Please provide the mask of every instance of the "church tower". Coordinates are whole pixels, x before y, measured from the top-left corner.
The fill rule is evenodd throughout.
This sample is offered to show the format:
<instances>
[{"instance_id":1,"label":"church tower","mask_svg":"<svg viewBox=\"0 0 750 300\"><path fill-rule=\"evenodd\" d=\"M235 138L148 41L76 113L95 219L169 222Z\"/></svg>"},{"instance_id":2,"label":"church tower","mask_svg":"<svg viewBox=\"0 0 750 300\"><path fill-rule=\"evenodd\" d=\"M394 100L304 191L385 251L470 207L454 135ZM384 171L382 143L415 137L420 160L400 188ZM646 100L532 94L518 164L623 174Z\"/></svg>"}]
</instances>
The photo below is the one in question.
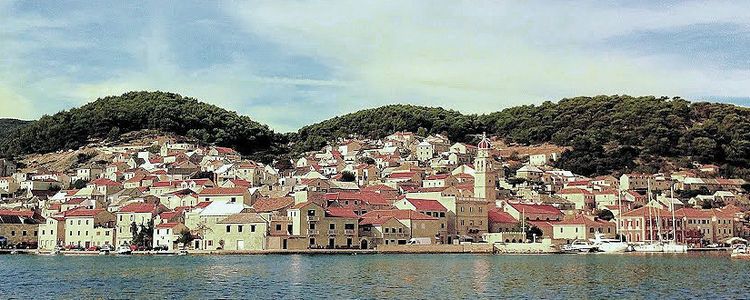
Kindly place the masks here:
<instances>
[{"instance_id":1,"label":"church tower","mask_svg":"<svg viewBox=\"0 0 750 300\"><path fill-rule=\"evenodd\" d=\"M491 201L496 200L496 190L495 192L496 180L495 176L492 172L491 158L489 152L491 145L489 139L486 138L486 134L483 134L483 138L479 143L477 153L474 164L475 169L474 182L474 197L481 198Z\"/></svg>"}]
</instances>

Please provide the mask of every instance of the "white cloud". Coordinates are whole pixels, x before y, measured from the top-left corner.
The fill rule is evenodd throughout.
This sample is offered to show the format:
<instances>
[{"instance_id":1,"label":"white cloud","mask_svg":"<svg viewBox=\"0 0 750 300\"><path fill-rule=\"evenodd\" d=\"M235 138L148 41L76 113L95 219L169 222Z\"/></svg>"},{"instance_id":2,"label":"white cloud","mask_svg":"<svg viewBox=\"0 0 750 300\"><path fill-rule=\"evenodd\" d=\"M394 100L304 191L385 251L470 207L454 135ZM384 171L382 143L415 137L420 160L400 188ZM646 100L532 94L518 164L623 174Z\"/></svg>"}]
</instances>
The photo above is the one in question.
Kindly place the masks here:
<instances>
[{"instance_id":1,"label":"white cloud","mask_svg":"<svg viewBox=\"0 0 750 300\"><path fill-rule=\"evenodd\" d=\"M431 1L401 2L366 1L346 2L300 1L273 1L235 4L225 10L242 23L248 31L279 43L300 54L314 56L333 65L337 79L351 82L344 93L355 99L365 99L355 106L370 107L395 101L445 106L471 112L488 112L498 108L581 95L609 94L704 95L748 95L749 88L742 74L722 73L726 80L718 82L705 79L713 74L711 70L694 69L692 65L677 65L665 57L654 56L644 57L596 45L606 39L643 30L656 30L696 24L730 21L740 24L750 23L741 3L723 2L690 2L659 8L610 8L599 2L515 2L467 1L452 5L440 5Z\"/></svg>"}]
</instances>

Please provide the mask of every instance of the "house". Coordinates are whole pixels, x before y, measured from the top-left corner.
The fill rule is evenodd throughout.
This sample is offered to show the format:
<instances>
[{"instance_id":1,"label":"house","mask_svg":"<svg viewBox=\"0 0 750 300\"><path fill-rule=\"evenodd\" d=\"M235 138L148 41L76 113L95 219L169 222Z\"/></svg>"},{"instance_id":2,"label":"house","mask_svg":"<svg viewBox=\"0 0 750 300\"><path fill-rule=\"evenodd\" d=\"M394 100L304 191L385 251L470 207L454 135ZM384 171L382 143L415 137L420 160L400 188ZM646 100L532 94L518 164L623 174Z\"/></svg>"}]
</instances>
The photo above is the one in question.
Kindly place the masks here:
<instances>
[{"instance_id":1,"label":"house","mask_svg":"<svg viewBox=\"0 0 750 300\"><path fill-rule=\"evenodd\" d=\"M60 244L60 246L65 245L65 218L60 216L51 216L46 218L46 219L43 223L39 224L38 233L39 231L38 242L38 248L46 250L51 250Z\"/></svg>"},{"instance_id":2,"label":"house","mask_svg":"<svg viewBox=\"0 0 750 300\"><path fill-rule=\"evenodd\" d=\"M262 250L266 249L265 243L268 230L267 225L267 220L257 213L237 213L230 215L214 224L206 234L204 240L211 241L212 247L206 248L206 250L215 250L219 249L236 251L251 250Z\"/></svg>"},{"instance_id":3,"label":"house","mask_svg":"<svg viewBox=\"0 0 750 300\"><path fill-rule=\"evenodd\" d=\"M199 193L198 198L198 202L215 202L220 201L234 203L242 203L246 205L252 205L252 198L250 194L248 189L240 187L241 188L205 188Z\"/></svg>"},{"instance_id":4,"label":"house","mask_svg":"<svg viewBox=\"0 0 750 300\"><path fill-rule=\"evenodd\" d=\"M164 223L156 225L153 232L153 246L156 247L163 246L167 246L167 251L174 251L177 245L177 241L180 237L183 231L190 231L184 224L175 222L171 222L169 223Z\"/></svg>"},{"instance_id":5,"label":"house","mask_svg":"<svg viewBox=\"0 0 750 300\"><path fill-rule=\"evenodd\" d=\"M359 223L361 239L359 244L360 249L370 249L382 244L387 245L392 245L397 244L402 245L406 245L409 239L408 227L393 216L384 216L377 218L375 217L362 219Z\"/></svg>"},{"instance_id":6,"label":"house","mask_svg":"<svg viewBox=\"0 0 750 300\"><path fill-rule=\"evenodd\" d=\"M519 220L523 219L529 221L529 220L540 221L559 221L563 219L564 215L559 209L551 205L539 204L532 204L510 203L510 202L503 206L504 211L510 214L514 219Z\"/></svg>"},{"instance_id":7,"label":"house","mask_svg":"<svg viewBox=\"0 0 750 300\"><path fill-rule=\"evenodd\" d=\"M491 233L512 232L516 232L520 231L519 225L519 221L507 212L506 212L499 208L495 208L488 211L488 219L490 223L488 231Z\"/></svg>"},{"instance_id":8,"label":"house","mask_svg":"<svg viewBox=\"0 0 750 300\"><path fill-rule=\"evenodd\" d=\"M103 209L90 209L78 208L64 212L65 222L65 241L66 245L76 246L86 248L94 246L115 245L115 234L116 220L115 215Z\"/></svg>"},{"instance_id":9,"label":"house","mask_svg":"<svg viewBox=\"0 0 750 300\"><path fill-rule=\"evenodd\" d=\"M313 202L307 201L298 204L287 210L287 216L292 219L292 235L307 237L309 248L330 248L353 247L357 245L355 241L358 235L357 231L358 217L351 209L337 207L333 207L326 209L319 205Z\"/></svg>"},{"instance_id":10,"label":"house","mask_svg":"<svg viewBox=\"0 0 750 300\"><path fill-rule=\"evenodd\" d=\"M590 210L596 208L595 195L589 191L585 189L579 188L565 188L554 194L575 204L575 209L580 210Z\"/></svg>"},{"instance_id":11,"label":"house","mask_svg":"<svg viewBox=\"0 0 750 300\"><path fill-rule=\"evenodd\" d=\"M674 240L673 231L676 236L676 241L681 243L685 241L685 231L684 216L681 211L675 212L675 223L672 222L672 213L667 210L652 207L648 206L644 206L621 214L619 222L620 232L628 242L638 242L658 240Z\"/></svg>"},{"instance_id":12,"label":"house","mask_svg":"<svg viewBox=\"0 0 750 300\"><path fill-rule=\"evenodd\" d=\"M532 165L524 165L516 171L516 177L525 179L529 181L537 181L541 178L544 173L544 171L537 167Z\"/></svg>"},{"instance_id":13,"label":"house","mask_svg":"<svg viewBox=\"0 0 750 300\"><path fill-rule=\"evenodd\" d=\"M406 234L402 237L408 241L410 238L430 238L432 243L442 243L447 240L447 231L445 221L437 217L430 216L413 210L390 209L388 210L375 210L361 216L362 220L381 220L386 217L393 217L406 227L404 233ZM378 245L378 241L370 241L370 246L374 246ZM388 242L398 244L402 243L402 239ZM389 230L392 234L394 230Z\"/></svg>"},{"instance_id":14,"label":"house","mask_svg":"<svg viewBox=\"0 0 750 300\"><path fill-rule=\"evenodd\" d=\"M198 246L204 250L217 249L221 245L214 244L220 241L208 237L215 228L217 223L231 215L244 212L250 208L240 202L214 201L203 208L196 210L197 214L191 213L190 214L186 213L186 226L195 231L203 238L202 243ZM200 202L199 205L206 203L210 203L208 202ZM196 225L190 225L191 223Z\"/></svg>"},{"instance_id":15,"label":"house","mask_svg":"<svg viewBox=\"0 0 750 300\"><path fill-rule=\"evenodd\" d=\"M603 238L614 238L616 233L616 223L602 220L597 217L580 215L576 215L570 218L567 218L561 221L551 221L552 231L551 235L553 239L559 240L563 240L568 244L575 240L586 240L595 238L595 233L603 234Z\"/></svg>"},{"instance_id":16,"label":"house","mask_svg":"<svg viewBox=\"0 0 750 300\"><path fill-rule=\"evenodd\" d=\"M150 203L134 202L123 206L115 215L117 219L116 224L117 230L116 245L130 244L133 239L133 228L139 228L142 226L148 226L152 222L154 217L162 212L167 211L167 208L162 205L158 205Z\"/></svg>"},{"instance_id":17,"label":"house","mask_svg":"<svg viewBox=\"0 0 750 300\"><path fill-rule=\"evenodd\" d=\"M450 174L438 174L434 175L431 175L425 178L422 182L422 187L444 187L455 186L459 183L456 178Z\"/></svg>"},{"instance_id":18,"label":"house","mask_svg":"<svg viewBox=\"0 0 750 300\"><path fill-rule=\"evenodd\" d=\"M38 230L39 224L44 220L34 219L34 212L30 211L0 210L0 236L4 236L8 239L7 243L10 245L14 245L19 243L38 244Z\"/></svg>"},{"instance_id":19,"label":"house","mask_svg":"<svg viewBox=\"0 0 750 300\"><path fill-rule=\"evenodd\" d=\"M721 243L737 234L734 222L737 222L734 218L734 213L730 212L726 212L719 209L705 209L683 208L676 211L676 215L684 216L684 221L687 231L692 231L699 234L695 236L691 235L691 239L687 239L686 242L691 245L700 246L713 243Z\"/></svg>"}]
</instances>

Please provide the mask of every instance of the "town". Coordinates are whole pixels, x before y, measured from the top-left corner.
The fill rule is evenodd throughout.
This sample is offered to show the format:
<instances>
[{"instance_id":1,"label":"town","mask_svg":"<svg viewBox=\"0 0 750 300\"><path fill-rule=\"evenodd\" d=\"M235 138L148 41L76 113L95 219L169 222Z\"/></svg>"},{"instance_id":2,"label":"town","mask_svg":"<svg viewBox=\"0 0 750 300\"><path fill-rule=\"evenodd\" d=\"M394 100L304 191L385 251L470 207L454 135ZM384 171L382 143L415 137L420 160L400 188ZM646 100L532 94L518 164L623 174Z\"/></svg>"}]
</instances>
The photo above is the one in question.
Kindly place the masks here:
<instances>
[{"instance_id":1,"label":"town","mask_svg":"<svg viewBox=\"0 0 750 300\"><path fill-rule=\"evenodd\" d=\"M202 146L178 137L161 136L122 145L104 145L68 152L79 160L74 168L59 171L44 167L26 168L11 160L0 160L0 247L33 250L42 253L98 253L103 251L183 253L279 253L287 251L321 251L370 250L402 252L469 252L548 253L596 249L598 243L627 244L627 251L667 252L727 247L750 238L748 184L743 179L719 177L719 166L695 164L694 168L659 174L625 174L588 178L552 166L567 148L550 144L525 146L508 143L500 137L477 136L478 144L455 143L438 134L420 136L411 132L396 132L380 140L352 136L315 151L269 165L245 159L234 149L214 146ZM607 246L599 245L600 251L607 251Z\"/></svg>"}]
</instances>

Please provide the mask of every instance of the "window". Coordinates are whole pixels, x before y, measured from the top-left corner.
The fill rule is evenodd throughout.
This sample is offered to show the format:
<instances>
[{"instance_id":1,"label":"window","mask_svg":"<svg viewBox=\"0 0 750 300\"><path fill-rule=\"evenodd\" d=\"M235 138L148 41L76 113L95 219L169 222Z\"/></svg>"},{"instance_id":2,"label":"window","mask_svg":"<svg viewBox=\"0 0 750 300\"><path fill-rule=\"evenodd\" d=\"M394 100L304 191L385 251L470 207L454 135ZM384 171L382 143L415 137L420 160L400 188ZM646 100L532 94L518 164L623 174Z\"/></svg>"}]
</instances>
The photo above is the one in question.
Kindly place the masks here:
<instances>
[{"instance_id":1,"label":"window","mask_svg":"<svg viewBox=\"0 0 750 300\"><path fill-rule=\"evenodd\" d=\"M27 231L25 230L22 231L22 236L27 236Z\"/></svg>"},{"instance_id":2,"label":"window","mask_svg":"<svg viewBox=\"0 0 750 300\"><path fill-rule=\"evenodd\" d=\"M109 236L110 234L110 232L109 231L105 231L105 236Z\"/></svg>"},{"instance_id":3,"label":"window","mask_svg":"<svg viewBox=\"0 0 750 300\"><path fill-rule=\"evenodd\" d=\"M307 215L308 216L315 216L315 210L308 210Z\"/></svg>"},{"instance_id":4,"label":"window","mask_svg":"<svg viewBox=\"0 0 750 300\"><path fill-rule=\"evenodd\" d=\"M256 230L256 225L252 225L251 224L250 229L251 232L255 232Z\"/></svg>"},{"instance_id":5,"label":"window","mask_svg":"<svg viewBox=\"0 0 750 300\"><path fill-rule=\"evenodd\" d=\"M42 235L46 234L45 233L45 230L42 230Z\"/></svg>"},{"instance_id":6,"label":"window","mask_svg":"<svg viewBox=\"0 0 750 300\"><path fill-rule=\"evenodd\" d=\"M398 232L401 233L403 233L403 228L398 228ZM423 223L422 225L424 225Z\"/></svg>"},{"instance_id":7,"label":"window","mask_svg":"<svg viewBox=\"0 0 750 300\"><path fill-rule=\"evenodd\" d=\"M226 232L229 233L230 231L231 226L229 225L227 225L226 228Z\"/></svg>"},{"instance_id":8,"label":"window","mask_svg":"<svg viewBox=\"0 0 750 300\"><path fill-rule=\"evenodd\" d=\"M590 233L594 233L594 229L592 226L589 230Z\"/></svg>"},{"instance_id":9,"label":"window","mask_svg":"<svg viewBox=\"0 0 750 300\"><path fill-rule=\"evenodd\" d=\"M440 212L440 217L445 217L445 212Z\"/></svg>"},{"instance_id":10,"label":"window","mask_svg":"<svg viewBox=\"0 0 750 300\"><path fill-rule=\"evenodd\" d=\"M81 225L81 220L78 220L78 225Z\"/></svg>"},{"instance_id":11,"label":"window","mask_svg":"<svg viewBox=\"0 0 750 300\"><path fill-rule=\"evenodd\" d=\"M79 231L77 231L77 235L80 236L81 234L81 232Z\"/></svg>"},{"instance_id":12,"label":"window","mask_svg":"<svg viewBox=\"0 0 750 300\"><path fill-rule=\"evenodd\" d=\"M241 232L243 231L243 225L238 225L238 230L236 231Z\"/></svg>"},{"instance_id":13,"label":"window","mask_svg":"<svg viewBox=\"0 0 750 300\"><path fill-rule=\"evenodd\" d=\"M314 223L310 223L309 228L311 230L315 230L316 226L316 224Z\"/></svg>"},{"instance_id":14,"label":"window","mask_svg":"<svg viewBox=\"0 0 750 300\"><path fill-rule=\"evenodd\" d=\"M282 229L282 225L280 224L276 224L276 231L281 231Z\"/></svg>"},{"instance_id":15,"label":"window","mask_svg":"<svg viewBox=\"0 0 750 300\"><path fill-rule=\"evenodd\" d=\"M229 200L233 203L236 202L236 197L231 197L231 200Z\"/></svg>"},{"instance_id":16,"label":"window","mask_svg":"<svg viewBox=\"0 0 750 300\"><path fill-rule=\"evenodd\" d=\"M345 224L345 230L354 230L354 224Z\"/></svg>"},{"instance_id":17,"label":"window","mask_svg":"<svg viewBox=\"0 0 750 300\"><path fill-rule=\"evenodd\" d=\"M389 228L385 228L385 233L389 233Z\"/></svg>"},{"instance_id":18,"label":"window","mask_svg":"<svg viewBox=\"0 0 750 300\"><path fill-rule=\"evenodd\" d=\"M315 238L310 238L309 243L310 245L314 245L315 243Z\"/></svg>"},{"instance_id":19,"label":"window","mask_svg":"<svg viewBox=\"0 0 750 300\"><path fill-rule=\"evenodd\" d=\"M331 230L335 230L335 225L334 223L330 223L329 228Z\"/></svg>"},{"instance_id":20,"label":"window","mask_svg":"<svg viewBox=\"0 0 750 300\"><path fill-rule=\"evenodd\" d=\"M15 236L15 231L11 231L11 236Z\"/></svg>"}]
</instances>

